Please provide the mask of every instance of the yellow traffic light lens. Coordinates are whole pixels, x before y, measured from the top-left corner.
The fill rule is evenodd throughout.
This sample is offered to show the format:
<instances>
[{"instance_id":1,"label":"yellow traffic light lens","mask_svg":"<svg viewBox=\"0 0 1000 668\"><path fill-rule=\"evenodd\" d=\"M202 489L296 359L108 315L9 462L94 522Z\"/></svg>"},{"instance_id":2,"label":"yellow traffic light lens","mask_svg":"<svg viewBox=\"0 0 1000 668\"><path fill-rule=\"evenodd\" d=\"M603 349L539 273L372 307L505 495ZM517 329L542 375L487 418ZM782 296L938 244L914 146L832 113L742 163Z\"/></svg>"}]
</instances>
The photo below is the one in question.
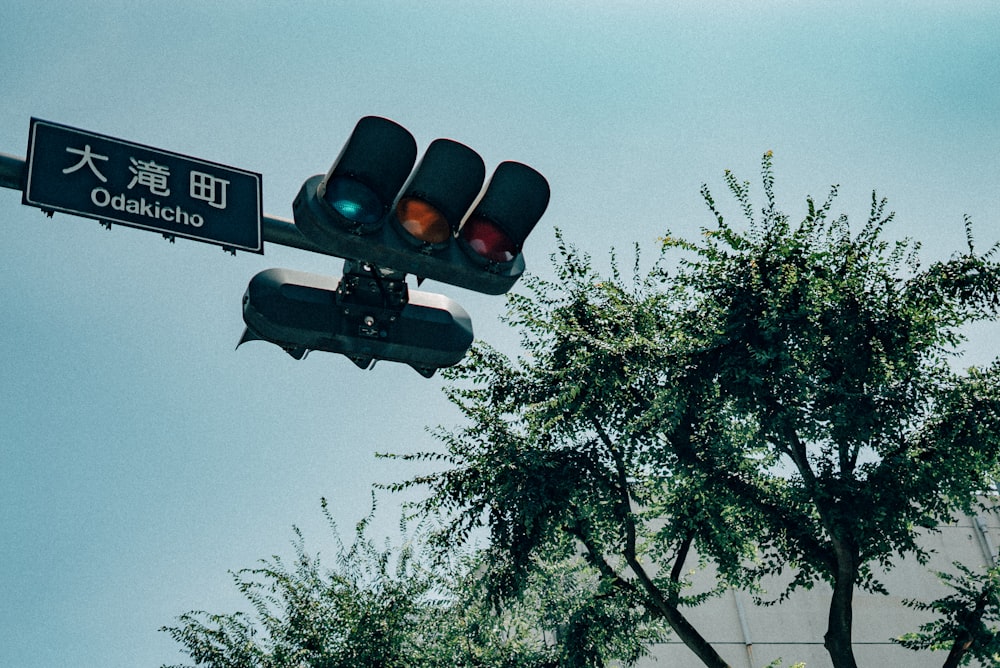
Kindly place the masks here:
<instances>
[{"instance_id":1,"label":"yellow traffic light lens","mask_svg":"<svg viewBox=\"0 0 1000 668\"><path fill-rule=\"evenodd\" d=\"M402 198L396 208L396 215L403 228L411 235L418 240L434 244L442 243L448 240L451 234L450 226L442 214L434 207L422 200L415 198Z\"/></svg>"},{"instance_id":2,"label":"yellow traffic light lens","mask_svg":"<svg viewBox=\"0 0 1000 668\"><path fill-rule=\"evenodd\" d=\"M469 246L482 257L495 262L510 262L515 258L519 250L516 244L498 227L491 221L483 217L473 216L462 226L460 233Z\"/></svg>"}]
</instances>

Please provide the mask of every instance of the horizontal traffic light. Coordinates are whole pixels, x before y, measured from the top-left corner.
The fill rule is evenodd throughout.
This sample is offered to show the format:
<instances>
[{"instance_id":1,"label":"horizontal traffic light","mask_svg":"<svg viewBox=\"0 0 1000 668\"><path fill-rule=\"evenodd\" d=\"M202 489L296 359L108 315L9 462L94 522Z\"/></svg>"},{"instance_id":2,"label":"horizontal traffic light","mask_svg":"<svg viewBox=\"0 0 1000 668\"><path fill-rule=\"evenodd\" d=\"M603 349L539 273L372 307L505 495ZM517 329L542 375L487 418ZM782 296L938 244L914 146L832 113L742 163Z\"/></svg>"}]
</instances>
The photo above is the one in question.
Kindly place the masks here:
<instances>
[{"instance_id":1,"label":"horizontal traffic light","mask_svg":"<svg viewBox=\"0 0 1000 668\"><path fill-rule=\"evenodd\" d=\"M483 190L486 171L482 158L470 148L449 138L432 141L415 170L416 144L409 132L391 120L377 117L362 118L327 175L307 178L293 204L295 223L304 236L332 254L490 294L506 293L524 272L523 243L548 206L549 186L543 176L529 166L514 162L501 162Z\"/></svg>"},{"instance_id":2,"label":"horizontal traffic light","mask_svg":"<svg viewBox=\"0 0 1000 668\"><path fill-rule=\"evenodd\" d=\"M439 368L452 366L462 360L473 340L471 320L463 308L447 297L408 289L402 280L387 280L375 270L369 275L354 272L340 279L283 269L267 269L252 278L243 299L243 316L247 328L240 341L263 340L276 344L298 360L313 350L344 354L362 368L370 368L377 359L408 364L427 378Z\"/></svg>"}]
</instances>

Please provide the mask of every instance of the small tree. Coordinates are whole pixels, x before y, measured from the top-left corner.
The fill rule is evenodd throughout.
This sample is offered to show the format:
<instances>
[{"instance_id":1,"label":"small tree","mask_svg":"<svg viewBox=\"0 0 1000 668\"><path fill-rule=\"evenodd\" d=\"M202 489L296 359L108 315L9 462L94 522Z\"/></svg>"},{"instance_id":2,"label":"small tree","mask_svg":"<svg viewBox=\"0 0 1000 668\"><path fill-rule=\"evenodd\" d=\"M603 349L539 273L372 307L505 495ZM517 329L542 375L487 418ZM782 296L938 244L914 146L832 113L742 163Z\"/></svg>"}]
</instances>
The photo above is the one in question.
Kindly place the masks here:
<instances>
[{"instance_id":1,"label":"small tree","mask_svg":"<svg viewBox=\"0 0 1000 668\"><path fill-rule=\"evenodd\" d=\"M197 666L209 668L297 668L301 666L342 666L353 665L404 666L411 651L410 629L423 614L427 599L438 579L418 566L410 546L400 551L393 566L390 550L379 550L365 534L367 519L357 525L354 543L347 547L340 541L324 502L324 510L337 538L336 568L325 570L318 557L306 553L301 533L296 528L295 559L289 566L277 555L256 568L242 570L233 574L234 583L250 604L252 613L213 614L193 611L180 616L178 625L162 628L181 644Z\"/></svg>"},{"instance_id":2,"label":"small tree","mask_svg":"<svg viewBox=\"0 0 1000 668\"><path fill-rule=\"evenodd\" d=\"M630 609L614 608L593 595L593 579L584 564L571 560L538 569L517 600L505 601L503 607L493 606L481 579L489 571L481 555L453 550L445 560L427 558L419 541L409 541L399 549L379 548L365 535L370 517L357 524L353 544L346 546L338 540L334 568L324 568L317 556L307 555L301 534L296 529L295 558L291 565L274 556L257 568L241 570L232 576L252 611L223 614L192 612L180 616L176 625L162 628L181 644L197 668L355 668L359 666L442 668L482 666L508 668L604 667L610 654L633 659L643 654L652 636L627 636L617 632L633 613ZM335 537L337 528L327 512Z\"/></svg>"},{"instance_id":3,"label":"small tree","mask_svg":"<svg viewBox=\"0 0 1000 668\"><path fill-rule=\"evenodd\" d=\"M666 235L660 260L646 276L625 280L615 266L607 278L595 271L589 258L561 240L554 281L530 280L528 295L511 297L509 322L522 330L525 354L514 361L482 344L475 347L467 362L451 372L450 398L468 418L464 427L437 431L448 453L416 453L411 458L445 462L446 469L399 486L427 485L431 492L422 509L451 517L438 545L447 550L481 525L489 529L493 593L500 599L516 598L543 563L580 551L601 577L595 595L635 610L637 623L661 619L710 667L726 663L685 617L683 609L713 592L688 595L683 577L691 548L717 568L720 585L753 586L759 576L791 568L795 574L789 590L821 580L832 585L825 645L837 668L853 668L852 606L855 589L883 592L872 567L890 568L898 555L923 557L915 531L949 521L957 511L968 512L1000 461L1000 386L997 365L958 373L952 369L963 324L996 317L1000 280L995 251L977 254L967 224L968 250L923 268L916 259L917 243L885 241L882 234L894 217L873 194L868 222L858 230L830 214L836 187L821 206L807 198L805 217L796 225L775 206L771 153L763 157L764 208L755 213L747 184L726 173L726 182L747 221L745 232L729 225L706 187L702 194L716 222L695 242Z\"/></svg>"},{"instance_id":4,"label":"small tree","mask_svg":"<svg viewBox=\"0 0 1000 668\"><path fill-rule=\"evenodd\" d=\"M938 618L921 626L919 632L907 633L896 641L912 650L949 650L943 668L956 668L962 665L968 665L973 658L986 665L997 665L1000 661L1000 581L1000 569L993 567L982 573L976 573L956 561L953 566L958 570L958 574L938 573L939 577L954 593L929 603L913 600L905 601L906 605L917 610L934 613Z\"/></svg>"}]
</instances>

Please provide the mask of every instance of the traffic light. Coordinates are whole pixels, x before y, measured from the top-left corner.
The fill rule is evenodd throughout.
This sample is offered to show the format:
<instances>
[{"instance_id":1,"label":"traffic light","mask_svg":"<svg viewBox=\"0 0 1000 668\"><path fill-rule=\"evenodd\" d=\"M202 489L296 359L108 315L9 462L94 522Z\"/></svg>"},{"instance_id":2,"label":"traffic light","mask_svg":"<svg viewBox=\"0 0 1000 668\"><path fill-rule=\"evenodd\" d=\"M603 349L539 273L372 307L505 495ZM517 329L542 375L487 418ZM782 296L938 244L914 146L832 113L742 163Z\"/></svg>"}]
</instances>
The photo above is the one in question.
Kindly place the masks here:
<instances>
[{"instance_id":1,"label":"traffic light","mask_svg":"<svg viewBox=\"0 0 1000 668\"><path fill-rule=\"evenodd\" d=\"M458 364L474 341L471 320L463 308L447 297L408 289L403 274L348 262L342 279L282 269L267 269L252 278L243 299L243 316L247 327L238 345L250 340L263 340L277 344L296 359L302 359L311 349L344 354L363 369L371 368L380 359L408 364L426 377L432 376L437 369Z\"/></svg>"},{"instance_id":2,"label":"traffic light","mask_svg":"<svg viewBox=\"0 0 1000 668\"><path fill-rule=\"evenodd\" d=\"M501 162L487 183L484 160L471 148L450 139L434 139L418 163L416 141L405 128L388 119L371 116L362 118L327 173L306 179L293 203L295 224L303 236L324 252L347 259L341 280L280 269L269 269L253 277L242 302L246 329L240 342L262 339L278 345L300 360L312 349L344 354L362 368L371 368L377 360L403 362L429 378L436 370L460 362L474 341L469 314L447 296L408 290L406 275L432 279L488 294L504 294L524 272L523 244L549 204L549 185L536 170L517 162Z\"/></svg>"},{"instance_id":3,"label":"traffic light","mask_svg":"<svg viewBox=\"0 0 1000 668\"><path fill-rule=\"evenodd\" d=\"M429 278L487 294L503 294L513 286L525 269L522 246L549 203L549 187L545 178L531 167L517 162L503 162L497 167L483 192L485 169L482 158L467 146L449 139L438 139L431 143L415 170L416 143L409 131L389 119L371 116L362 118L326 176L317 175L306 180L293 203L295 224L305 237L334 255L425 278Z\"/></svg>"}]
</instances>

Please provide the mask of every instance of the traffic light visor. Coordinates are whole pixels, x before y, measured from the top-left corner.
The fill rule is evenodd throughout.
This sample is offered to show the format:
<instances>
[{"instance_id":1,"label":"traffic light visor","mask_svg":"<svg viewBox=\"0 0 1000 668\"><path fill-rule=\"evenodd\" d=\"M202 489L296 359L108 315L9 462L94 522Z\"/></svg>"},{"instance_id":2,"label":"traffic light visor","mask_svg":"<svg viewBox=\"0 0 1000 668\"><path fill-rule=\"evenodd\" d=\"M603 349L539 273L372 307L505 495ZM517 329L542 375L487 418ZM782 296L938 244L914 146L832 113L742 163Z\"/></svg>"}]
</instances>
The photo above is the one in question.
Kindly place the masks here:
<instances>
[{"instance_id":1,"label":"traffic light visor","mask_svg":"<svg viewBox=\"0 0 1000 668\"><path fill-rule=\"evenodd\" d=\"M350 221L364 226L377 224L382 217L384 206L382 202L373 190L358 180L349 176L333 176L327 181L323 199L341 216Z\"/></svg>"},{"instance_id":2,"label":"traffic light visor","mask_svg":"<svg viewBox=\"0 0 1000 668\"><path fill-rule=\"evenodd\" d=\"M412 236L421 241L433 244L445 243L451 235L451 229L445 216L435 207L416 197L404 197L398 203L396 209L396 215L401 226Z\"/></svg>"},{"instance_id":3,"label":"traffic light visor","mask_svg":"<svg viewBox=\"0 0 1000 668\"><path fill-rule=\"evenodd\" d=\"M454 140L439 138L430 144L419 164L404 187L395 207L395 222L404 239L421 247L421 252L442 252L481 191L485 174L485 166L481 157L470 148Z\"/></svg>"},{"instance_id":4,"label":"traffic light visor","mask_svg":"<svg viewBox=\"0 0 1000 668\"><path fill-rule=\"evenodd\" d=\"M509 236L489 219L479 216L474 216L469 218L461 228L461 235L471 249L484 258L493 262L505 263L513 260L519 251L518 247Z\"/></svg>"},{"instance_id":5,"label":"traffic light visor","mask_svg":"<svg viewBox=\"0 0 1000 668\"><path fill-rule=\"evenodd\" d=\"M544 177L534 169L521 163L506 161L498 165L485 192L459 231L459 237L467 251L489 262L500 263L512 262L518 255L525 240L546 209L549 198L549 187Z\"/></svg>"}]
</instances>

